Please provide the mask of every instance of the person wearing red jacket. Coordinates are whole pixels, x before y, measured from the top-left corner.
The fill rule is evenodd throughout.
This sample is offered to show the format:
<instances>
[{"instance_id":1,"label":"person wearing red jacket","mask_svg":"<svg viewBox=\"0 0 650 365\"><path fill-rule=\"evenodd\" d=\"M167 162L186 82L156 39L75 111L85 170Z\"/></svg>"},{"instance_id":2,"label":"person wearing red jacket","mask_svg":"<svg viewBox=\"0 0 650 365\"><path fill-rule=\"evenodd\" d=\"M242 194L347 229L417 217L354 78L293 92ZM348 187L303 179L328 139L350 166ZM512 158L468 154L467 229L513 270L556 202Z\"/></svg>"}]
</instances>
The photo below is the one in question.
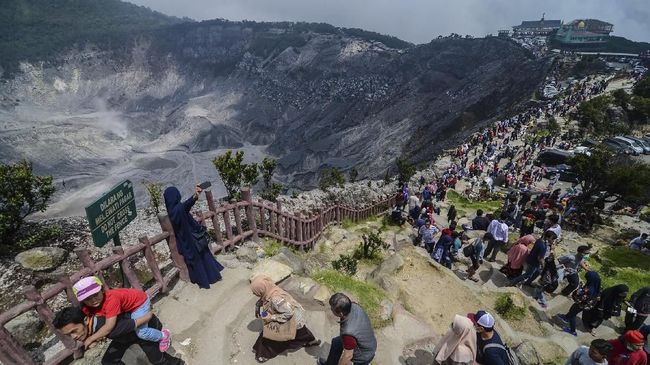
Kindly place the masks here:
<instances>
[{"instance_id":1,"label":"person wearing red jacket","mask_svg":"<svg viewBox=\"0 0 650 365\"><path fill-rule=\"evenodd\" d=\"M639 330L631 330L626 332L623 336L607 341L613 346L613 350L607 358L609 365L647 365L647 355L643 349L644 343L644 336Z\"/></svg>"}]
</instances>

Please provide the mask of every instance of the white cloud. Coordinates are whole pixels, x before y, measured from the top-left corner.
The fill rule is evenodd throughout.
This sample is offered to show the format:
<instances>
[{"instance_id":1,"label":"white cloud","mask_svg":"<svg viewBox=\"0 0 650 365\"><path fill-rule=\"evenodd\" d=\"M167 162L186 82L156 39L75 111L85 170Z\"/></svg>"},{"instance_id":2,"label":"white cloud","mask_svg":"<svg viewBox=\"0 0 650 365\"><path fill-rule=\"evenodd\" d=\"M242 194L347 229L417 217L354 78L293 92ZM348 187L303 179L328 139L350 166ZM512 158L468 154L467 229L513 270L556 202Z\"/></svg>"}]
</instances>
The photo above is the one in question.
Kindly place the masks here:
<instances>
[{"instance_id":1,"label":"white cloud","mask_svg":"<svg viewBox=\"0 0 650 365\"><path fill-rule=\"evenodd\" d=\"M295 21L324 22L339 26L361 28L395 36L416 43L425 43L439 35L454 33L480 36L519 24L521 20L536 20L545 12L547 19L560 19L568 21L578 18L596 18L615 24L614 34L638 41L650 41L650 7L647 0L431 0L231 0L132 0L131 2L171 15L181 17L185 16L198 20L221 18L232 20L278 21L282 20Z\"/></svg>"}]
</instances>

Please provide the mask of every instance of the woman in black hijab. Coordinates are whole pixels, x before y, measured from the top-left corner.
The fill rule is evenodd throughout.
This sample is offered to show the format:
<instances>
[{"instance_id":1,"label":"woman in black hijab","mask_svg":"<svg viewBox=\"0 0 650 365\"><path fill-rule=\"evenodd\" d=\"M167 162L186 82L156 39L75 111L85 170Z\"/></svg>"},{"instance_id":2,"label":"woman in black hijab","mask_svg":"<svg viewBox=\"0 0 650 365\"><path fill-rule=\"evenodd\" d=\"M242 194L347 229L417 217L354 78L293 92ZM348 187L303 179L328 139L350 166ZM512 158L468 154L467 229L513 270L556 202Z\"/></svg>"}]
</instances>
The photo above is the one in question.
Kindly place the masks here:
<instances>
[{"instance_id":1,"label":"woman in black hijab","mask_svg":"<svg viewBox=\"0 0 650 365\"><path fill-rule=\"evenodd\" d=\"M183 257L188 269L191 282L196 284L201 288L209 289L211 285L222 279L220 272L223 270L223 266L216 261L209 248L199 251L197 247L194 243L195 238L191 232L197 232L202 229L201 225L192 217L190 210L197 200L199 194L202 190L197 185L195 193L190 198L181 203L181 195L179 191L176 187L168 187L164 192L165 205L175 233L178 251Z\"/></svg>"},{"instance_id":2,"label":"woman in black hijab","mask_svg":"<svg viewBox=\"0 0 650 365\"><path fill-rule=\"evenodd\" d=\"M583 312L582 318L584 326L589 330L592 331L598 327L603 321L613 317L621 316L621 306L628 294L629 290L628 286L624 284L620 284L609 288L602 291L600 300L596 306Z\"/></svg>"}]
</instances>

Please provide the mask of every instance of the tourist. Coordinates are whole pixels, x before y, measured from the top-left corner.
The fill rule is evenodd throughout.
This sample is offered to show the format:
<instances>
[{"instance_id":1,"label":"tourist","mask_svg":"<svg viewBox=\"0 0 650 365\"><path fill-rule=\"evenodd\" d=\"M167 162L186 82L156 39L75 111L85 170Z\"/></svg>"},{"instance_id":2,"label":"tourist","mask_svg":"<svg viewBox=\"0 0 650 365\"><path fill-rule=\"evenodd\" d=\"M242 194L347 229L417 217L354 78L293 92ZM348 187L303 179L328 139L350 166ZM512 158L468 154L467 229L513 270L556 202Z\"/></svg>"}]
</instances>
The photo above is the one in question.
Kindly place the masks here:
<instances>
[{"instance_id":1,"label":"tourist","mask_svg":"<svg viewBox=\"0 0 650 365\"><path fill-rule=\"evenodd\" d=\"M609 343L613 346L613 350L607 358L609 365L647 365L647 355L643 349L644 345L644 335L637 330L629 330L623 335L616 339L609 340Z\"/></svg>"},{"instance_id":2,"label":"tourist","mask_svg":"<svg viewBox=\"0 0 650 365\"><path fill-rule=\"evenodd\" d=\"M448 218L448 222L450 223L456 220L457 213L456 209L454 205L451 205L448 211L447 218Z\"/></svg>"},{"instance_id":3,"label":"tourist","mask_svg":"<svg viewBox=\"0 0 650 365\"><path fill-rule=\"evenodd\" d=\"M190 279L192 283L196 284L201 288L209 289L211 285L223 279L220 273L224 267L216 261L209 247L200 247L196 244L197 240L196 234L205 233L205 228L198 223L190 214L190 210L196 202L202 190L198 185L193 195L185 201L181 203L181 195L179 191L176 187L168 187L164 192L165 205L175 233L177 248L179 252L183 257L188 270Z\"/></svg>"},{"instance_id":4,"label":"tourist","mask_svg":"<svg viewBox=\"0 0 650 365\"><path fill-rule=\"evenodd\" d=\"M451 327L435 347L433 352L435 360L433 364L442 365L469 365L474 364L477 353L477 337L472 322L469 318L458 315L455 315Z\"/></svg>"},{"instance_id":5,"label":"tourist","mask_svg":"<svg viewBox=\"0 0 650 365\"><path fill-rule=\"evenodd\" d=\"M430 254L433 250L434 244L434 238L435 234L437 234L439 230L436 226L432 225L431 219L427 219L424 226L420 227L419 232L419 236L420 236L425 248Z\"/></svg>"},{"instance_id":6,"label":"tourist","mask_svg":"<svg viewBox=\"0 0 650 365\"><path fill-rule=\"evenodd\" d=\"M477 334L477 345L476 360L479 364L488 365L509 365L508 353L505 346L498 332L494 329L495 323L494 317L486 311L480 310L475 314L469 313L467 318L470 318L474 324L474 328Z\"/></svg>"},{"instance_id":7,"label":"tourist","mask_svg":"<svg viewBox=\"0 0 650 365\"><path fill-rule=\"evenodd\" d=\"M145 291L129 288L119 288L102 290L102 281L94 275L78 280L73 286L73 292L78 300L82 305L81 309L87 317L97 315L105 317L105 323L84 340L84 348L88 348L95 342L107 336L112 331L116 324L117 318L120 314L129 314L136 324L136 334L139 339L158 343L160 352L166 352L171 342L171 332L167 329L159 330L155 328L149 328L147 324L153 315L150 310L151 301Z\"/></svg>"},{"instance_id":8,"label":"tourist","mask_svg":"<svg viewBox=\"0 0 650 365\"><path fill-rule=\"evenodd\" d=\"M589 271L589 267L586 261L589 257L590 250L590 246L582 245L577 248L577 253L574 255L566 255L559 258L558 262L564 266L564 277L569 284L561 290L561 294L567 296L571 294L574 290L578 288L579 282L579 270Z\"/></svg>"},{"instance_id":9,"label":"tourist","mask_svg":"<svg viewBox=\"0 0 650 365\"><path fill-rule=\"evenodd\" d=\"M508 240L508 225L504 222L507 218L507 214L504 212L502 212L498 220L496 219L492 220L487 229L487 230L495 238L489 242L485 251L484 255L485 257L490 256L487 260L492 262L495 261L497 254L500 249Z\"/></svg>"},{"instance_id":10,"label":"tourist","mask_svg":"<svg viewBox=\"0 0 650 365\"><path fill-rule=\"evenodd\" d=\"M631 296L625 318L625 326L627 330L634 329L639 329L644 323L650 313L650 286L648 286L638 290Z\"/></svg>"},{"instance_id":11,"label":"tourist","mask_svg":"<svg viewBox=\"0 0 650 365\"><path fill-rule=\"evenodd\" d=\"M128 348L136 344L141 348L150 363L156 365L184 365L184 361L165 352L161 352L158 343L138 338L136 334L136 323L127 312L117 316L115 325L106 337L111 340L101 360L101 365L110 365L123 364L122 359ZM56 313L52 325L64 335L69 336L75 341L84 342L100 328L105 327L106 317L100 313L93 316L86 316L79 307L65 307ZM162 330L162 324L156 316L152 315L151 319L146 323L147 327L158 330Z\"/></svg>"},{"instance_id":12,"label":"tourist","mask_svg":"<svg viewBox=\"0 0 650 365\"><path fill-rule=\"evenodd\" d=\"M562 321L569 324L569 327L564 327L562 331L572 334L573 336L577 336L576 329L576 318L579 313L584 310L588 310L594 307L599 302L601 289L601 280L599 274L593 271L588 271L585 276L586 282L574 291L573 295L572 295L574 302L567 313L563 315L559 313L557 317Z\"/></svg>"},{"instance_id":13,"label":"tourist","mask_svg":"<svg viewBox=\"0 0 650 365\"><path fill-rule=\"evenodd\" d=\"M314 334L305 326L305 310L291 295L279 287L268 277L264 275L258 275L252 281L250 286L253 294L260 298L256 304L255 315L263 320L265 327L270 324L276 324L280 327L286 327L283 338L274 336L274 332L265 330L260 333L253 347L257 362L263 363L285 351L304 347L320 345L320 341L315 339Z\"/></svg>"},{"instance_id":14,"label":"tourist","mask_svg":"<svg viewBox=\"0 0 650 365\"><path fill-rule=\"evenodd\" d=\"M560 224L559 225L560 216L557 214L552 214L548 216L546 224L545 230L549 230L553 231L556 235L557 237L557 241L561 240L561 234L562 230Z\"/></svg>"},{"instance_id":15,"label":"tourist","mask_svg":"<svg viewBox=\"0 0 650 365\"><path fill-rule=\"evenodd\" d=\"M486 242L492 239L491 233L485 233L482 239L480 237L475 239L473 243L469 243L469 237L465 234L463 234L461 240L464 246L463 250L463 254L471 260L471 266L467 270L467 279L477 282L480 280L474 276L478 270L483 260L483 256L484 246L483 242Z\"/></svg>"},{"instance_id":16,"label":"tourist","mask_svg":"<svg viewBox=\"0 0 650 365\"><path fill-rule=\"evenodd\" d=\"M514 286L522 282L526 285L530 285L532 282L541 271L543 267L547 252L551 249L554 242L557 237L553 231L549 230L544 233L543 237L535 242L526 259L526 268L523 274L515 278L510 281L510 286Z\"/></svg>"},{"instance_id":17,"label":"tourist","mask_svg":"<svg viewBox=\"0 0 650 365\"><path fill-rule=\"evenodd\" d=\"M553 293L557 288L559 284L559 278L558 271L557 267L555 263L554 254L552 253L547 257L545 258L545 262L542 270L540 276L540 281L541 287L535 288L533 296L543 309L547 307L547 301L545 297L544 293Z\"/></svg>"},{"instance_id":18,"label":"tourist","mask_svg":"<svg viewBox=\"0 0 650 365\"><path fill-rule=\"evenodd\" d=\"M483 214L484 214L483 210L479 209L478 209L476 213L476 217L472 220L472 229L474 230L478 230L487 231L487 229L490 223L489 219L486 218Z\"/></svg>"},{"instance_id":19,"label":"tourist","mask_svg":"<svg viewBox=\"0 0 650 365\"><path fill-rule=\"evenodd\" d=\"M367 315L361 306L351 301L351 299L344 294L340 293L336 293L329 298L330 308L334 315L340 318L340 336L333 338L327 359L318 359L318 365L348 365L351 363L355 365L369 365L375 355L377 347L377 343L372 325Z\"/></svg>"},{"instance_id":20,"label":"tourist","mask_svg":"<svg viewBox=\"0 0 650 365\"><path fill-rule=\"evenodd\" d=\"M507 251L507 262L500 270L508 279L512 279L521 275L528 255L528 247L534 243L535 243L535 239L533 235L526 235L519 238L511 248Z\"/></svg>"},{"instance_id":21,"label":"tourist","mask_svg":"<svg viewBox=\"0 0 650 365\"><path fill-rule=\"evenodd\" d=\"M565 363L565 365L608 365L607 358L611 353L614 347L608 341L601 339L596 339L591 341L590 346L580 346L571 354Z\"/></svg>"},{"instance_id":22,"label":"tourist","mask_svg":"<svg viewBox=\"0 0 650 365\"><path fill-rule=\"evenodd\" d=\"M583 311L582 318L584 326L592 333L604 320L608 320L612 317L617 317L621 315L621 311L622 305L629 292L628 286L624 284L620 284L606 289L602 291L599 302L595 307Z\"/></svg>"},{"instance_id":23,"label":"tourist","mask_svg":"<svg viewBox=\"0 0 650 365\"><path fill-rule=\"evenodd\" d=\"M451 269L452 260L451 255L451 251L453 244L454 238L452 237L453 231L449 228L442 229L441 236L440 236L431 253L431 257L437 262L441 264L446 267Z\"/></svg>"},{"instance_id":24,"label":"tourist","mask_svg":"<svg viewBox=\"0 0 650 365\"><path fill-rule=\"evenodd\" d=\"M640 236L633 239L628 244L629 248L636 250L640 250L647 249L648 247L648 233L644 233L640 235Z\"/></svg>"}]
</instances>

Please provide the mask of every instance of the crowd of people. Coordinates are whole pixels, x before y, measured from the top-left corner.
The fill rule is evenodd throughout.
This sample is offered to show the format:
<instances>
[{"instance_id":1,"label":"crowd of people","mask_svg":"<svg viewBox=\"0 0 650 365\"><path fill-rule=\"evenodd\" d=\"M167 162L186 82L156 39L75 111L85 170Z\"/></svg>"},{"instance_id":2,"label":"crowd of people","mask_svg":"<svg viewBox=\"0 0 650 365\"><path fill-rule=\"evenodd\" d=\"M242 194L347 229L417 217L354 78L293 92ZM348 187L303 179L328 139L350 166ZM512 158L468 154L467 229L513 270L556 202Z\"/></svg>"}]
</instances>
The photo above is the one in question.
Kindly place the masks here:
<instances>
[{"instance_id":1,"label":"crowd of people","mask_svg":"<svg viewBox=\"0 0 650 365\"><path fill-rule=\"evenodd\" d=\"M413 192L407 183L400 186L392 217L402 223L409 221L417 231L416 245L423 246L435 261L448 268L461 267L464 257L470 262L466 270L466 278L476 282L481 281L476 275L484 261L495 263L500 252L508 246L506 259L500 270L510 286L535 285L534 297L543 309L547 307L547 296L557 291L561 282L567 282L558 294L570 298L572 304L567 312L556 316L564 331L576 337L579 314L585 329L591 333L606 320L621 315L626 306L623 335L612 340L594 339L589 346L581 346L569 356L566 365L647 365L647 349L642 346L647 343L650 327L644 323L650 313L650 285L631 293L625 282L603 289L600 275L588 265L591 246L579 246L575 253L556 257L555 250L562 241L562 226L587 227L591 221L574 202L579 193L576 184L567 189L556 188L557 177L545 185L541 184L547 173L545 166L535 164L535 155L547 147L571 148L571 143L556 135L538 136L527 133L539 118L567 115L580 102L605 90L607 79L585 80L576 83L561 97L483 129L452 152L452 163L444 172L430 180L420 177L421 191ZM152 364L184 364L183 360L167 353L171 342L171 334L151 311L150 299L145 292L136 289L108 288L97 276L83 278L74 284L73 290L80 305L63 308L55 316L53 326L90 349L103 337L112 340L102 359L102 364L121 364L126 349L133 344L139 345ZM321 341L309 330L303 306L268 277L259 275L251 281L251 292L259 298L253 314L265 324L252 348L258 362L263 363L288 350L320 345ZM495 328L495 319L488 311L480 310L467 316L455 315L448 331L434 349L435 363L446 365L474 364L495 365L510 365L515 363L513 351L504 343ZM172 186L164 191L165 204L176 236L178 250L186 264L191 282L206 290L221 279L222 267L208 249L205 228L189 213L202 190L198 185L193 195L183 202L179 190ZM369 365L376 355L377 341L368 316L361 306L343 293L336 293L329 298L330 311L339 319L340 335L332 339L328 357L316 360L321 365ZM458 226L458 212L453 204L446 211L447 225L436 222L450 189L456 189L458 184L466 184L464 192L468 198L493 196L495 186L502 186L509 191L499 212L478 211L469 224ZM646 233L630 242L629 247L636 250L650 250ZM511 235L519 235L515 242L511 242Z\"/></svg>"},{"instance_id":2,"label":"crowd of people","mask_svg":"<svg viewBox=\"0 0 650 365\"><path fill-rule=\"evenodd\" d=\"M566 296L572 303L568 311L555 316L563 331L575 336L579 315L586 331L595 335L595 331L605 320L625 314L624 332L620 338L607 341L599 339L593 341L590 347L581 347L572 354L566 364L646 364L648 347L643 351L643 344L647 342L650 326L644 324L650 312L650 287L644 287L631 294L626 282L602 289L600 275L588 265L591 246L582 245L573 253L556 257L556 247L562 244L562 226L569 227L578 231L590 231L595 220L580 205L577 182L565 189L557 188L557 176L547 184L540 183L548 175L544 165L538 166L533 162L537 153L552 145L563 150L571 148L573 143L560 136L535 137L526 133L540 117L566 116L579 103L607 88L607 79L597 81L576 83L571 92L541 108L535 108L487 128L471 137L468 142L452 151L450 167L429 182L420 177L421 191L409 194L407 219L418 232L414 244L424 247L435 261L449 268L461 269L467 260L466 279L480 281L475 275L485 260L495 262L497 254L507 245L506 259L500 270L510 286L534 286L533 296L542 308L547 308L547 296L557 291L562 282L566 282L558 295ZM440 224L435 218L442 215L440 206L445 197L439 191L453 188L460 183L466 183L465 195L471 199L477 196L488 197L498 184L506 192L503 205L497 212L477 211L470 224L458 226L456 209L452 204L447 211L447 225ZM470 335L471 325L458 315L446 337L458 344L459 351L452 357L446 347L436 358L438 363L470 363L470 358L477 358L475 344ZM632 250L649 251L648 234L644 233L628 243ZM397 193L399 200L409 188L405 183ZM502 361L478 362L484 364L508 364ZM525 139L530 143L512 144L518 139ZM400 210L397 206L392 216L397 216Z\"/></svg>"}]
</instances>

